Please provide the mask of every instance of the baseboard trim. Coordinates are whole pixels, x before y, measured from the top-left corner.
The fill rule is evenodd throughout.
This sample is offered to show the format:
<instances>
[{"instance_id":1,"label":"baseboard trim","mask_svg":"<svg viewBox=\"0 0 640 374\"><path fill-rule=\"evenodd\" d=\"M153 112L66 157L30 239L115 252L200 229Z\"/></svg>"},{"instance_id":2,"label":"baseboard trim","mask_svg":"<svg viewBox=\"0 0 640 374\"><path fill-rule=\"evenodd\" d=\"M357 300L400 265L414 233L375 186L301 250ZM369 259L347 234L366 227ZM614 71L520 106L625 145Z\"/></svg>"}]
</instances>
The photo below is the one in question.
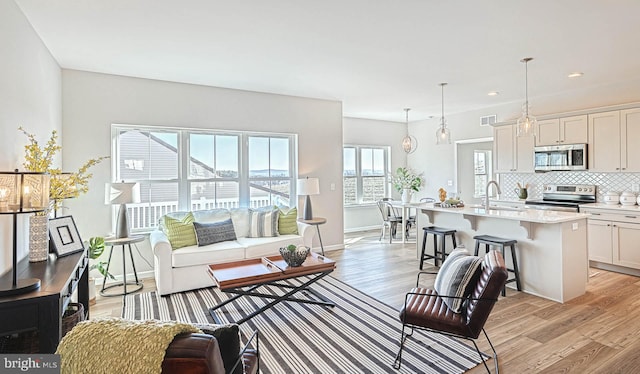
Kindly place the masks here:
<instances>
[{"instance_id":1,"label":"baseboard trim","mask_svg":"<svg viewBox=\"0 0 640 374\"><path fill-rule=\"evenodd\" d=\"M380 230L382 226L378 225L374 225L376 226L371 226L359 227L347 229L344 230L344 233L349 233L360 232L376 230Z\"/></svg>"}]
</instances>

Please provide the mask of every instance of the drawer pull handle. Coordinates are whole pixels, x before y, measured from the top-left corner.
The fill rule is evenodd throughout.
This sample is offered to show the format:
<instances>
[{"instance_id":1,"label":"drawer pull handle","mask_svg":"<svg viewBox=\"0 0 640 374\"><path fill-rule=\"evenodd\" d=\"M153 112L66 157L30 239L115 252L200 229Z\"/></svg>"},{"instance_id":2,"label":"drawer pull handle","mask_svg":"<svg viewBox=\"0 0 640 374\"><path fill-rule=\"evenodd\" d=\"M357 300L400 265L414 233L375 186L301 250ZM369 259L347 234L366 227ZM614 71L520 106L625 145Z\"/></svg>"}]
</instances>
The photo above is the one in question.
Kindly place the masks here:
<instances>
[{"instance_id":1,"label":"drawer pull handle","mask_svg":"<svg viewBox=\"0 0 640 374\"><path fill-rule=\"evenodd\" d=\"M636 218L638 217L636 216L625 216L625 218L637 219Z\"/></svg>"},{"instance_id":2,"label":"drawer pull handle","mask_svg":"<svg viewBox=\"0 0 640 374\"><path fill-rule=\"evenodd\" d=\"M592 215L601 215L601 213L589 213Z\"/></svg>"}]
</instances>

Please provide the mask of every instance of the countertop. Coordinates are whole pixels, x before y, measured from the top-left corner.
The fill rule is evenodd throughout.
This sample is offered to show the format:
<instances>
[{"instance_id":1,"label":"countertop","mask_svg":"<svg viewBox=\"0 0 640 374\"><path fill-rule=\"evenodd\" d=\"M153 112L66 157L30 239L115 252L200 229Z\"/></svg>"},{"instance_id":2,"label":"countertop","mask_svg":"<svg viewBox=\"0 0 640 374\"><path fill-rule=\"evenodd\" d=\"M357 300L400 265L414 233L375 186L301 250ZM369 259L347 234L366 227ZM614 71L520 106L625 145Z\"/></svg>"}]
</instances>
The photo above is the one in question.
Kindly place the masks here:
<instances>
[{"instance_id":1,"label":"countertop","mask_svg":"<svg viewBox=\"0 0 640 374\"><path fill-rule=\"evenodd\" d=\"M602 203L592 203L590 204L581 204L579 208L586 208L606 210L623 213L624 212L629 212L640 213L640 206L636 205L627 205L615 204L611 205Z\"/></svg>"},{"instance_id":2,"label":"countertop","mask_svg":"<svg viewBox=\"0 0 640 374\"><path fill-rule=\"evenodd\" d=\"M588 218L589 214L583 213L566 212L546 210L524 209L526 210L512 209L508 209L491 207L488 211L481 207L475 206L467 206L460 208L445 208L437 207L432 204L426 204L420 207L423 211L431 211L442 212L472 216L483 217L488 217L500 219L547 224L561 223L574 221Z\"/></svg>"}]
</instances>

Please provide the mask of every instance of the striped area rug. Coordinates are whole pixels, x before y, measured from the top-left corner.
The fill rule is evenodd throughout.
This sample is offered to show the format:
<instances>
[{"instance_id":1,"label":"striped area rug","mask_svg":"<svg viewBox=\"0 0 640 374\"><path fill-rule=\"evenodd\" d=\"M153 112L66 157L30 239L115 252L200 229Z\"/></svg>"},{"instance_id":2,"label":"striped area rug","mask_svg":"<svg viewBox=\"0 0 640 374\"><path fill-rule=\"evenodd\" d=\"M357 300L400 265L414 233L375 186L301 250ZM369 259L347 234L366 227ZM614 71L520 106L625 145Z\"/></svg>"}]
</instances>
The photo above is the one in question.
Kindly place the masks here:
<instances>
[{"instance_id":1,"label":"striped area rug","mask_svg":"<svg viewBox=\"0 0 640 374\"><path fill-rule=\"evenodd\" d=\"M476 366L480 361L474 349L456 340L440 335L417 331L408 339L403 352L403 363L400 371L393 370L392 365L399 346L401 326L397 310L329 276L312 285L313 289L336 303L334 308L324 306L290 302L283 302L240 325L241 332L245 338L256 328L260 333L261 373L393 373L461 373ZM136 320L147 319L172 320L201 323L215 323L209 313L209 308L227 299L228 295L215 288L209 288L162 297L153 292L134 294L126 296L123 318ZM243 297L218 310L218 318L224 322L233 322L266 302L262 299L251 297ZM314 298L314 294L302 292L296 296ZM267 287L274 294L281 292L277 287ZM289 280L293 283L304 281L304 277L299 280Z\"/></svg>"}]
</instances>

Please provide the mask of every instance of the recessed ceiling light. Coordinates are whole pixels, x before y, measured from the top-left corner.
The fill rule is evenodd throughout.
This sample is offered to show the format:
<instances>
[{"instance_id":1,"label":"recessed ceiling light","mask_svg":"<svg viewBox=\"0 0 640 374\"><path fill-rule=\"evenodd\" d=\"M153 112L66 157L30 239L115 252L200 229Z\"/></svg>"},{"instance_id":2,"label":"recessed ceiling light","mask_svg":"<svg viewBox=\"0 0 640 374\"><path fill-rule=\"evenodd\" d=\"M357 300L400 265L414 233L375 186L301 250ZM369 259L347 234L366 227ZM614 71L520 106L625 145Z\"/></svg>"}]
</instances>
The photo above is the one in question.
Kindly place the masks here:
<instances>
[{"instance_id":1,"label":"recessed ceiling light","mask_svg":"<svg viewBox=\"0 0 640 374\"><path fill-rule=\"evenodd\" d=\"M580 72L573 72L568 75L569 78L574 78L583 76L584 73Z\"/></svg>"},{"instance_id":2,"label":"recessed ceiling light","mask_svg":"<svg viewBox=\"0 0 640 374\"><path fill-rule=\"evenodd\" d=\"M497 91L492 91L488 93L488 96L495 96L499 95L499 92Z\"/></svg>"}]
</instances>

